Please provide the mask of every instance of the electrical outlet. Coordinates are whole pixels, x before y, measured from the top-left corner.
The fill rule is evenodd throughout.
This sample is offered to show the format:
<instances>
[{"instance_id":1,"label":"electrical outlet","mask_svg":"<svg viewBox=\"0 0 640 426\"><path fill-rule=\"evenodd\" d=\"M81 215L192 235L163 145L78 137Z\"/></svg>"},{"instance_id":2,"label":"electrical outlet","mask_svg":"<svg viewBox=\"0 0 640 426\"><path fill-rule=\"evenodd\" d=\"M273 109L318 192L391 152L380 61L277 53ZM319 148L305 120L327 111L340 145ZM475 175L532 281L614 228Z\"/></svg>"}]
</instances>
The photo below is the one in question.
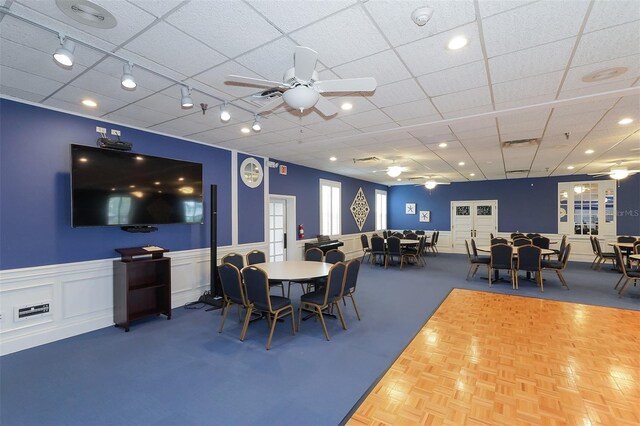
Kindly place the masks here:
<instances>
[{"instance_id":1,"label":"electrical outlet","mask_svg":"<svg viewBox=\"0 0 640 426\"><path fill-rule=\"evenodd\" d=\"M106 128L101 127L97 126L96 128L96 132L102 134L106 134L107 131Z\"/></svg>"},{"instance_id":2,"label":"electrical outlet","mask_svg":"<svg viewBox=\"0 0 640 426\"><path fill-rule=\"evenodd\" d=\"M120 130L112 129L111 132L112 135L117 136L121 136L121 134Z\"/></svg>"}]
</instances>

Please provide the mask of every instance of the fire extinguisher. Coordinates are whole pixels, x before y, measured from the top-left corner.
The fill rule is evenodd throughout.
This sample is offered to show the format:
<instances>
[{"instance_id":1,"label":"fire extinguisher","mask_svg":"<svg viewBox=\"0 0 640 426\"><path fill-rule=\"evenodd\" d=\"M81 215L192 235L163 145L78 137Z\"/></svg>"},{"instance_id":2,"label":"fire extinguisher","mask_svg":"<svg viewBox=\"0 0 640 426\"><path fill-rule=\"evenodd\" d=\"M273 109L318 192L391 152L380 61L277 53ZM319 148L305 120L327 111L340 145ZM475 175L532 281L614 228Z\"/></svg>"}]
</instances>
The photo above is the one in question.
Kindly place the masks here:
<instances>
[{"instance_id":1,"label":"fire extinguisher","mask_svg":"<svg viewBox=\"0 0 640 426\"><path fill-rule=\"evenodd\" d=\"M304 239L305 237L304 233L304 229L303 224L300 224L298 228L299 235L299 239Z\"/></svg>"}]
</instances>

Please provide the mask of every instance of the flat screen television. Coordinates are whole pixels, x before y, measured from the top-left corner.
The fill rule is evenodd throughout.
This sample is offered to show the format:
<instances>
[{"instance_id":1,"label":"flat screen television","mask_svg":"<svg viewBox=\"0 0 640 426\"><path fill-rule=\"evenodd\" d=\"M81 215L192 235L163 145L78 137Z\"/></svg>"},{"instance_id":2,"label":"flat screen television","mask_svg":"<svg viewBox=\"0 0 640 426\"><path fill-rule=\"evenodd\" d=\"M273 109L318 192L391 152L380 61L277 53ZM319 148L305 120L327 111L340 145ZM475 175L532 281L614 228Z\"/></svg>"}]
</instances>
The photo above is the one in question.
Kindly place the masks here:
<instances>
[{"instance_id":1,"label":"flat screen television","mask_svg":"<svg viewBox=\"0 0 640 426\"><path fill-rule=\"evenodd\" d=\"M202 164L198 163L101 148L71 144L71 185L72 227L117 226L123 227L181 223L198 224L203 222L202 186Z\"/></svg>"}]
</instances>

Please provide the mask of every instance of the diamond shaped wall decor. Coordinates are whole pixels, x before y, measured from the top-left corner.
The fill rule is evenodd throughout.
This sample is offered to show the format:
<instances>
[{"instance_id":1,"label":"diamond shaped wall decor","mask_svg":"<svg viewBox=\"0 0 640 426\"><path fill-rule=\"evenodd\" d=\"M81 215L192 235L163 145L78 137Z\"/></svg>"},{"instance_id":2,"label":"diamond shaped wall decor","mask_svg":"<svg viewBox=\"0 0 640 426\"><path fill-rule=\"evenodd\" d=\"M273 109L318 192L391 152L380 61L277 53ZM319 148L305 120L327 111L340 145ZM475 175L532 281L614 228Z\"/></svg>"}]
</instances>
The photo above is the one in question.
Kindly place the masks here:
<instances>
[{"instance_id":1,"label":"diamond shaped wall decor","mask_svg":"<svg viewBox=\"0 0 640 426\"><path fill-rule=\"evenodd\" d=\"M359 188L357 193L351 206L351 211L359 230L361 231L368 216L370 209L362 188Z\"/></svg>"}]
</instances>

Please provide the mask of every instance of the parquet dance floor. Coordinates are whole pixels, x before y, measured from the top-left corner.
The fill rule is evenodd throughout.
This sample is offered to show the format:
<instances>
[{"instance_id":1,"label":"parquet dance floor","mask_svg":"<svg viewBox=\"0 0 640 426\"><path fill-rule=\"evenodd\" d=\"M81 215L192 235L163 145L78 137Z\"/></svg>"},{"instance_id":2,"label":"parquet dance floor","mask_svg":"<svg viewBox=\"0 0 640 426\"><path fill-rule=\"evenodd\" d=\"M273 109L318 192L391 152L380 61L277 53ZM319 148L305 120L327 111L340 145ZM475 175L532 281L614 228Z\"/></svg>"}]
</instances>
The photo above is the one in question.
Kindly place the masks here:
<instances>
[{"instance_id":1,"label":"parquet dance floor","mask_svg":"<svg viewBox=\"0 0 640 426\"><path fill-rule=\"evenodd\" d=\"M640 312L492 293L454 289L350 418L347 425L394 425L439 424L518 425L523 424L640 425Z\"/></svg>"}]
</instances>

